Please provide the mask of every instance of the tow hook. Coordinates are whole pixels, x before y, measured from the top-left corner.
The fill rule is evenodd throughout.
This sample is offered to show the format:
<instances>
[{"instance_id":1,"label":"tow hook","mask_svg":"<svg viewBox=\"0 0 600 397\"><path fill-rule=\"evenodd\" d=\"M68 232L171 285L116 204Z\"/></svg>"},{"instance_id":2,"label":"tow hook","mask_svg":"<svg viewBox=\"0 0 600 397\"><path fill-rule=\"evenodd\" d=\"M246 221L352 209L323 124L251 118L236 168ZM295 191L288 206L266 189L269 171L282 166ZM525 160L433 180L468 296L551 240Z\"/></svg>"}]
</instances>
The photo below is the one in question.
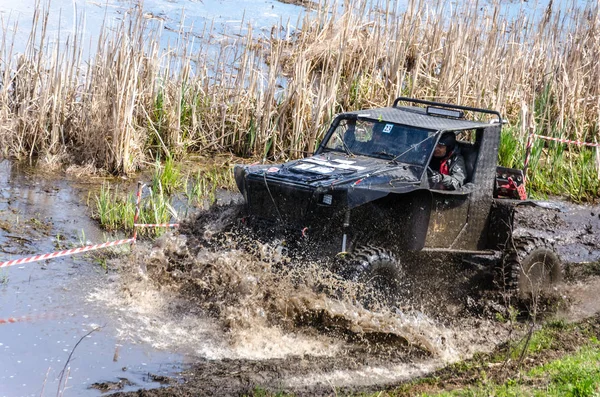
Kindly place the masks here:
<instances>
[{"instance_id":1,"label":"tow hook","mask_svg":"<svg viewBox=\"0 0 600 397\"><path fill-rule=\"evenodd\" d=\"M350 225L350 210L346 210L343 226L343 230L342 247L341 252L346 252L347 240L347 231Z\"/></svg>"}]
</instances>

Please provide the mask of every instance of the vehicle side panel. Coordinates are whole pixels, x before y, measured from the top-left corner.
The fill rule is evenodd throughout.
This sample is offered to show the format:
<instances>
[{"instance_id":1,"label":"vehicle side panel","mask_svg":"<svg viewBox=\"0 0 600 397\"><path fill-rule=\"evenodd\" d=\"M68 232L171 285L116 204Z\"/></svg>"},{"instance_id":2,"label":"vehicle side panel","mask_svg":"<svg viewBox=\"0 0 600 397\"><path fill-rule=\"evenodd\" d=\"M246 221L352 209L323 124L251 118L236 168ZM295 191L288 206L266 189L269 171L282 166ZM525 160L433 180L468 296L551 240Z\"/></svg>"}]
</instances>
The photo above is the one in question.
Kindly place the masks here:
<instances>
[{"instance_id":1,"label":"vehicle side panel","mask_svg":"<svg viewBox=\"0 0 600 397\"><path fill-rule=\"evenodd\" d=\"M425 247L430 248L449 248L463 229L468 216L469 208L469 194L459 195L450 195L432 191L432 204Z\"/></svg>"},{"instance_id":2,"label":"vehicle side panel","mask_svg":"<svg viewBox=\"0 0 600 397\"><path fill-rule=\"evenodd\" d=\"M370 203L364 205L351 212L352 238L354 245L366 243L379 245L396 251L419 250L424 247L431 206L431 194L426 190L418 190L407 194L392 194Z\"/></svg>"},{"instance_id":3,"label":"vehicle side panel","mask_svg":"<svg viewBox=\"0 0 600 397\"><path fill-rule=\"evenodd\" d=\"M495 177L497 160L498 148L500 140L501 125L492 125L484 129L477 130L476 135L476 143L479 147L479 152L473 174L472 179L472 192L470 196L470 204L464 232L460 234L458 239L452 244L451 248L459 250L484 250L487 246L488 231L491 208L493 200L493 189Z\"/></svg>"}]
</instances>

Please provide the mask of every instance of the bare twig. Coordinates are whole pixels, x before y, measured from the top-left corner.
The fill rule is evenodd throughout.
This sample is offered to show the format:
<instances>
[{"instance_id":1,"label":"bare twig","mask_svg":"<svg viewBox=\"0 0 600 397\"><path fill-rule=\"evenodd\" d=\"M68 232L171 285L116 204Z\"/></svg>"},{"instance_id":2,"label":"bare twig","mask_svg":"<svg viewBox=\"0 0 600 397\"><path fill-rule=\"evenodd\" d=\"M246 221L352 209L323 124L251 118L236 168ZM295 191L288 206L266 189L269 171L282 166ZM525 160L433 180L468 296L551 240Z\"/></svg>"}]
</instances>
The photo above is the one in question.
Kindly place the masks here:
<instances>
[{"instance_id":1,"label":"bare twig","mask_svg":"<svg viewBox=\"0 0 600 397\"><path fill-rule=\"evenodd\" d=\"M59 375L59 383L57 391L57 396L60 392L60 391L64 375L67 368L75 351L75 350L82 341L87 337L93 333L97 331L100 331L105 326L101 326L93 329L79 339L78 341L74 346L69 355L64 366Z\"/></svg>"}]
</instances>

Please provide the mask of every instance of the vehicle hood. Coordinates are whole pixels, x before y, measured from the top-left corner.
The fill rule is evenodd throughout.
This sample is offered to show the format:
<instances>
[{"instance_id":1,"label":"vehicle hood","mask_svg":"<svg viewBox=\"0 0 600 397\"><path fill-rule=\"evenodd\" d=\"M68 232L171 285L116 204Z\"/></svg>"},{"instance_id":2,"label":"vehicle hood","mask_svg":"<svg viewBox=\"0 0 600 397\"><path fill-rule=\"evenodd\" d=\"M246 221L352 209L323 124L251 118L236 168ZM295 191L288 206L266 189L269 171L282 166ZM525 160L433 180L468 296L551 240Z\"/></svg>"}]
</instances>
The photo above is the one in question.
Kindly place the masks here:
<instances>
[{"instance_id":1,"label":"vehicle hood","mask_svg":"<svg viewBox=\"0 0 600 397\"><path fill-rule=\"evenodd\" d=\"M389 160L362 156L349 157L339 153L325 153L277 165L262 165L236 166L235 175L238 186L243 194L245 187L244 178L260 178L269 184L283 184L305 189L309 188L321 191L347 190L348 206L353 207L376 199L393 192L400 193L411 191L420 187L421 176L424 171L422 167L407 164L390 162Z\"/></svg>"}]
</instances>

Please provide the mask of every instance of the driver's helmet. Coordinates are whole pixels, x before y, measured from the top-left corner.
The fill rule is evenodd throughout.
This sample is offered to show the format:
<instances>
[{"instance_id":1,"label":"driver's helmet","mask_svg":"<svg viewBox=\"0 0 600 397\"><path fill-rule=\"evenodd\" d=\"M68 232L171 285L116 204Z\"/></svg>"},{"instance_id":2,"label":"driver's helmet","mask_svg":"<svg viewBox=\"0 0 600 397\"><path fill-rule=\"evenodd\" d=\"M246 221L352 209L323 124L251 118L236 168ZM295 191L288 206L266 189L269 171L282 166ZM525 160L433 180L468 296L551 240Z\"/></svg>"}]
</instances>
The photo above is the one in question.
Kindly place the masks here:
<instances>
[{"instance_id":1,"label":"driver's helmet","mask_svg":"<svg viewBox=\"0 0 600 397\"><path fill-rule=\"evenodd\" d=\"M448 131L443 133L438 142L438 145L442 145L447 147L447 153L451 153L454 149L456 145L456 136L454 132Z\"/></svg>"}]
</instances>

